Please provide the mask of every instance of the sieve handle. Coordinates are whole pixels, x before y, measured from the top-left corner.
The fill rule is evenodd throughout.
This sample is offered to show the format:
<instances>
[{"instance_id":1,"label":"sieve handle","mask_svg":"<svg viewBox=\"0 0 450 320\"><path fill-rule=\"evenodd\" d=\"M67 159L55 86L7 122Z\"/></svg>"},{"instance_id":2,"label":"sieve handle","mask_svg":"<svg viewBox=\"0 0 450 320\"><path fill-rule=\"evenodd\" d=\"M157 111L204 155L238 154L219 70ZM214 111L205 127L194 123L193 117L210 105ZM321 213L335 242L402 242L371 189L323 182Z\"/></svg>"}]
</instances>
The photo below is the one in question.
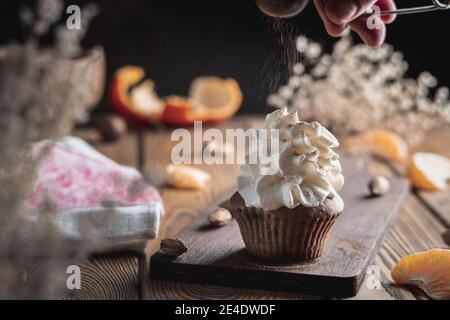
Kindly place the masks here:
<instances>
[{"instance_id":1,"label":"sieve handle","mask_svg":"<svg viewBox=\"0 0 450 320\"><path fill-rule=\"evenodd\" d=\"M433 4L431 5L418 7L404 8L387 11L383 11L379 13L376 14L380 16L392 15L396 14L399 15L412 14L428 12L441 10L445 10L450 9L450 1L448 1L448 0L444 2L441 0L433 0ZM370 16L374 14L374 10L370 10L363 15L367 17Z\"/></svg>"}]
</instances>

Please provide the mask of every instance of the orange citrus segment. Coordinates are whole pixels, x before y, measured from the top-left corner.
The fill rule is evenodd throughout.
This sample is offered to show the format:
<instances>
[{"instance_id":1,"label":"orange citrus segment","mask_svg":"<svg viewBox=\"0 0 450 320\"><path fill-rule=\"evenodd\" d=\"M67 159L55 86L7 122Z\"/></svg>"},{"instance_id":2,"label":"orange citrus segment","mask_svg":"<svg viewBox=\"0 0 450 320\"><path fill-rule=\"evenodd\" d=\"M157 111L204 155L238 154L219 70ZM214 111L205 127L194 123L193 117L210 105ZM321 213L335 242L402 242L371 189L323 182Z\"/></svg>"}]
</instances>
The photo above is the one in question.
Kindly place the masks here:
<instances>
[{"instance_id":1,"label":"orange citrus segment","mask_svg":"<svg viewBox=\"0 0 450 320\"><path fill-rule=\"evenodd\" d=\"M187 189L198 190L203 189L210 183L211 179L211 175L203 170L198 169L194 167L182 165L175 165L171 164L166 168L166 172L167 176L166 182L168 185L178 189Z\"/></svg>"},{"instance_id":2,"label":"orange citrus segment","mask_svg":"<svg viewBox=\"0 0 450 320\"><path fill-rule=\"evenodd\" d=\"M431 153L416 153L411 158L408 169L408 175L411 182L414 187L427 190L434 191L447 190L447 180L450 179L450 160L442 156Z\"/></svg>"},{"instance_id":3,"label":"orange citrus segment","mask_svg":"<svg viewBox=\"0 0 450 320\"><path fill-rule=\"evenodd\" d=\"M165 109L162 115L161 120L164 124L176 126L183 126L192 124L196 120L189 116L189 111L193 109L194 106L191 99L182 97L174 96L170 96L165 99Z\"/></svg>"},{"instance_id":4,"label":"orange citrus segment","mask_svg":"<svg viewBox=\"0 0 450 320\"><path fill-rule=\"evenodd\" d=\"M405 257L395 266L391 272L391 276L396 283L402 285L413 285L418 287L424 291L431 299L444 300L450 299L450 250L442 249L434 249L429 251L415 254Z\"/></svg>"},{"instance_id":5,"label":"orange citrus segment","mask_svg":"<svg viewBox=\"0 0 450 320\"><path fill-rule=\"evenodd\" d=\"M125 66L116 71L111 82L110 95L110 101L113 107L120 113L128 119L136 123L143 124L149 124L154 121L158 121L163 111L164 105L163 101L158 97L154 90L154 83L148 80L143 81L145 73L142 68L134 66Z\"/></svg>"},{"instance_id":6,"label":"orange citrus segment","mask_svg":"<svg viewBox=\"0 0 450 320\"><path fill-rule=\"evenodd\" d=\"M130 95L131 103L130 108L135 108L131 110L133 110L137 113L150 118L152 117L157 118L161 115L163 109L163 104L162 100L158 97L155 91L155 87L154 83L150 80L146 80L131 90Z\"/></svg>"},{"instance_id":7,"label":"orange citrus segment","mask_svg":"<svg viewBox=\"0 0 450 320\"><path fill-rule=\"evenodd\" d=\"M209 76L211 77L199 77L192 82L188 98L172 96L165 99L165 111L162 116L161 122L170 125L189 125L194 123L194 121L202 121L206 123L222 121L231 117L238 111L242 104L243 96L238 83L232 79L225 79Z\"/></svg>"},{"instance_id":8,"label":"orange citrus segment","mask_svg":"<svg viewBox=\"0 0 450 320\"><path fill-rule=\"evenodd\" d=\"M375 129L344 140L342 144L345 149L352 150L361 150L369 152L390 160L397 161L405 161L408 155L408 146L406 142L402 137L395 133L387 130L379 129Z\"/></svg>"},{"instance_id":9,"label":"orange citrus segment","mask_svg":"<svg viewBox=\"0 0 450 320\"><path fill-rule=\"evenodd\" d=\"M190 96L198 108L195 112L195 116L207 121L212 120L214 121L227 119L234 115L239 109L242 103L243 97L239 84L233 79L229 78L225 79L210 76L208 77L199 77L192 82L190 90Z\"/></svg>"}]
</instances>

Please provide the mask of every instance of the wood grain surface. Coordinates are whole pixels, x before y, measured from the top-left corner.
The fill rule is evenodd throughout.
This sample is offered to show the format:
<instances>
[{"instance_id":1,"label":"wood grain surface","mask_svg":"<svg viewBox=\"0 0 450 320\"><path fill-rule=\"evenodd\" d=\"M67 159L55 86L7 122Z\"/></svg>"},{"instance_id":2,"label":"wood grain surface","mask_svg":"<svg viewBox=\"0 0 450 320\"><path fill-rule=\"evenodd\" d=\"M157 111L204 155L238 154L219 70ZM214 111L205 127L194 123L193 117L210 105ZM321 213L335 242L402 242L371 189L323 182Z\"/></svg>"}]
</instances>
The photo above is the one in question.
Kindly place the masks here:
<instances>
[{"instance_id":1,"label":"wood grain surface","mask_svg":"<svg viewBox=\"0 0 450 320\"><path fill-rule=\"evenodd\" d=\"M112 255L94 259L82 265L82 292L70 292L66 297L73 299L107 299L113 297L119 299L139 299L139 286L147 285L145 299L320 299L320 297L296 293L243 289L160 281L153 281L147 278L143 285L138 278L138 257ZM380 269L382 288L372 289L364 283L355 299L425 299L426 297L417 289L394 286L390 277L390 270L399 259L411 253L438 247L447 247L440 236L446 227L442 222L442 212L449 212L450 200L448 196L442 196L442 204L426 198L422 193L410 193L394 226L386 238L372 264ZM166 208L166 213L161 231L160 238L173 237L195 219L199 213L219 199L219 194L234 184L234 175L238 174L237 168L223 168L212 172L215 183L206 192L195 192L174 190L161 185L160 189ZM171 145L170 138L170 130L163 129L155 131L147 131L144 136L145 174L158 185L163 179L163 170L170 158ZM137 138L133 133L112 144L104 144L94 138L94 147L119 163L138 166ZM437 143L428 145L428 150L444 154L449 150L449 130L434 132L431 140ZM261 118L246 117L236 119L222 127L250 127L262 125ZM159 241L151 241L147 247L148 256L158 250ZM77 134L82 136L86 134L86 129L82 133Z\"/></svg>"},{"instance_id":2,"label":"wood grain surface","mask_svg":"<svg viewBox=\"0 0 450 320\"><path fill-rule=\"evenodd\" d=\"M130 132L128 133L117 141L113 142L103 142L98 132L91 128L77 129L72 133L74 136L82 138L98 151L118 163L126 166L137 167L138 165L138 140L135 132Z\"/></svg>"},{"instance_id":3,"label":"wood grain surface","mask_svg":"<svg viewBox=\"0 0 450 320\"><path fill-rule=\"evenodd\" d=\"M222 228L211 228L207 222L207 211L178 235L187 243L188 252L176 259L157 254L151 258L151 279L156 279L216 284L240 288L244 287L271 290L284 290L306 292L335 297L346 297L355 296L363 281L367 267L376 254L383 239L397 217L409 189L409 183L403 178L391 177L391 191L383 197L371 198L367 187L372 175L365 170L360 170L354 166L356 157L340 157L346 179L346 184L340 193L345 203L345 210L334 226L324 254L318 260L294 264L270 264L252 257L247 253L236 221ZM231 197L228 192L225 197Z\"/></svg>"},{"instance_id":4,"label":"wood grain surface","mask_svg":"<svg viewBox=\"0 0 450 320\"><path fill-rule=\"evenodd\" d=\"M388 234L371 266L379 269L381 277L381 287L373 289L364 282L357 296L352 298L361 300L372 299L425 299L424 294L419 290L394 285L390 276L390 271L398 260L407 255L416 252L438 247L442 248L446 247L440 236L444 228L440 223L420 202L414 195L408 195L399 217L395 225ZM148 299L228 299L232 300L241 298L250 299L322 299L318 296L296 293L242 289L176 282L150 280Z\"/></svg>"}]
</instances>

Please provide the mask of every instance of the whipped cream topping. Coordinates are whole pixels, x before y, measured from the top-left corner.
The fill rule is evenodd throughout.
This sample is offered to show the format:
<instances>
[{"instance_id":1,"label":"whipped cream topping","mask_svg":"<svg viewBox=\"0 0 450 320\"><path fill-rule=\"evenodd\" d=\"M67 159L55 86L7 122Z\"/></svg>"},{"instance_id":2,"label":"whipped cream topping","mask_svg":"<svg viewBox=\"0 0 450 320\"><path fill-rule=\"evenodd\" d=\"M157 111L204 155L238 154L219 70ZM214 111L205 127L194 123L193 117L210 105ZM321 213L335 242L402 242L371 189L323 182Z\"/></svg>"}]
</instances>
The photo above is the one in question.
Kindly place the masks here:
<instances>
[{"instance_id":1,"label":"whipped cream topping","mask_svg":"<svg viewBox=\"0 0 450 320\"><path fill-rule=\"evenodd\" d=\"M344 180L338 154L332 150L338 147L339 143L335 136L317 122L310 123L299 121L297 112L289 113L286 107L268 115L265 122L265 126L267 130L275 129L279 130L279 156L275 157L277 172L272 175L263 175L262 167L269 164L249 164L243 165L237 181L239 194L244 198L247 207L256 207L268 210L276 210L283 207L293 209L300 205L307 207L316 207L328 197L333 195L343 187Z\"/></svg>"}]
</instances>

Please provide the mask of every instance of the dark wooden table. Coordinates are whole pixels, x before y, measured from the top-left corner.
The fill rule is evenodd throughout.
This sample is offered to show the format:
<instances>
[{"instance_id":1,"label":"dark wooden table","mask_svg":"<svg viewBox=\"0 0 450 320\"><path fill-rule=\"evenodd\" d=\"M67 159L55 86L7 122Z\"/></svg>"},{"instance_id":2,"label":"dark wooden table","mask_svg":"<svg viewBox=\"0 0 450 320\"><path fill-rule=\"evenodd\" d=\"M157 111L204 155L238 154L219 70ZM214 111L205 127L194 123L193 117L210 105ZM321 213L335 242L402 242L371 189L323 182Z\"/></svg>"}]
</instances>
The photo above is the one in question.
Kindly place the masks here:
<instances>
[{"instance_id":1,"label":"dark wooden table","mask_svg":"<svg viewBox=\"0 0 450 320\"><path fill-rule=\"evenodd\" d=\"M108 255L94 258L90 262L82 264L82 290L68 293L68 298L81 299L172 299L294 299L321 298L296 293L250 290L156 281L138 274L139 261L136 257L125 255ZM441 235L450 225L450 191L434 193L410 191L397 222L386 238L373 263L381 272L381 289L371 289L364 284L355 299L427 299L420 290L395 286L390 277L390 271L397 261L408 254L437 247L444 248L448 247L444 242ZM160 186L163 178L161 174L170 160L171 151L174 144L170 140L171 130L147 130L139 133L131 132L115 143L101 143L96 133L90 129L76 130L74 134L86 139L99 151L119 163L139 168L153 184ZM238 166L210 166L203 165L199 167L211 173L214 182L211 189L203 191L183 191L161 187L159 189L164 202L166 213L161 225L160 238L176 236L178 232L193 221L195 217L218 201L224 192L232 188L239 170ZM432 132L419 150L437 152L450 158L450 128L445 128ZM218 126L220 128L249 128L262 125L261 117L240 117ZM159 249L159 239L147 243L146 252L147 258ZM370 168L376 172L393 173L387 167L374 161ZM139 288L145 288L143 296L139 294Z\"/></svg>"}]
</instances>

